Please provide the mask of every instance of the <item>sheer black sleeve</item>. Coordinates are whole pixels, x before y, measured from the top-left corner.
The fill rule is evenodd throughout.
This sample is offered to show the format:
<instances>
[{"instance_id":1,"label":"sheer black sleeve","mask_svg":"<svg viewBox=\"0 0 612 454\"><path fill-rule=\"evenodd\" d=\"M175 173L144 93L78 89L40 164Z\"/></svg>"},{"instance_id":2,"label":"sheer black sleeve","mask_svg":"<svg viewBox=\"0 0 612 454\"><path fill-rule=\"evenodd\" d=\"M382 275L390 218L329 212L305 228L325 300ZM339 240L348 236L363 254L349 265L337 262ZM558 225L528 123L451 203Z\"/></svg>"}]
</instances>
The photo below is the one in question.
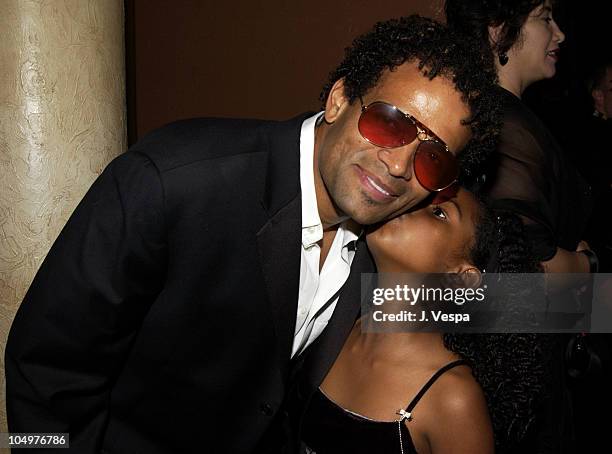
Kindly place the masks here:
<instances>
[{"instance_id":1,"label":"sheer black sleeve","mask_svg":"<svg viewBox=\"0 0 612 454\"><path fill-rule=\"evenodd\" d=\"M524 127L523 122L509 117L504 123L500 139L500 144L489 174L487 192L496 207L513 211L521 216L525 224L527 236L531 239L536 257L541 261L550 259L555 253L557 247L554 210L551 197L550 163L547 154L531 131Z\"/></svg>"}]
</instances>

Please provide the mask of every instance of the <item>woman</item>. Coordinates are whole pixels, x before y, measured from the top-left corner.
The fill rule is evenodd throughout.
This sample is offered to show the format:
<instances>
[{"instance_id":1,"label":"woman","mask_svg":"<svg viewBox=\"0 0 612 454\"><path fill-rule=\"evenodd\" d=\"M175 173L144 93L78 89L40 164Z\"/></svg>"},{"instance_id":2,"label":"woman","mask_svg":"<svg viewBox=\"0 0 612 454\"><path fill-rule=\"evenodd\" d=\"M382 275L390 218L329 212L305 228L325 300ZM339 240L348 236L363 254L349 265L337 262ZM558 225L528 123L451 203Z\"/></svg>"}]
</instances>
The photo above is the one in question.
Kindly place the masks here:
<instances>
[{"instance_id":1,"label":"woman","mask_svg":"<svg viewBox=\"0 0 612 454\"><path fill-rule=\"evenodd\" d=\"M499 451L520 441L533 420L534 409L543 390L543 370L538 339L535 335L469 335L413 332L385 333L362 332L362 324L359 320L353 328L340 354L312 400L306 414L302 438L306 445L317 454L334 453L492 453L496 444ZM379 273L409 272L420 273L469 273L477 275L485 268L501 272L530 272L535 270L535 263L529 259L528 248L520 235L522 228L519 220L511 216L490 217L471 193L459 188L456 196L402 215L370 231L366 238ZM491 269L493 258L497 259L497 267Z\"/></svg>"},{"instance_id":2,"label":"woman","mask_svg":"<svg viewBox=\"0 0 612 454\"><path fill-rule=\"evenodd\" d=\"M554 77L560 53L560 46L566 38L554 20L551 0L447 0L445 6L448 25L463 35L481 41L485 53L493 52L504 109L503 126L497 155L484 189L499 207L518 213L523 219L535 253L546 272L587 272L596 270L595 257L581 241L590 209L589 188L574 169L554 138L543 124L521 101L524 90L534 82Z\"/></svg>"},{"instance_id":3,"label":"woman","mask_svg":"<svg viewBox=\"0 0 612 454\"><path fill-rule=\"evenodd\" d=\"M590 190L552 135L539 119L521 100L524 90L533 82L554 77L561 46L565 37L553 18L553 3L549 0L446 0L445 9L448 25L464 36L480 41L484 52L494 59L497 72L504 114L499 146L483 189L495 202L495 206L517 213L523 220L535 254L545 272L578 273L597 272L598 266L597 257L582 240L590 210ZM540 430L537 442L540 452L573 452L574 434L569 387L565 379L567 372L580 374L581 370L568 370L588 363L579 360L587 338L581 336L575 341L559 334L554 348L550 374L554 377L550 399L544 419L547 425ZM590 303L575 297L575 304ZM565 279L567 286L576 284ZM572 299L570 292L566 292L567 298Z\"/></svg>"}]
</instances>

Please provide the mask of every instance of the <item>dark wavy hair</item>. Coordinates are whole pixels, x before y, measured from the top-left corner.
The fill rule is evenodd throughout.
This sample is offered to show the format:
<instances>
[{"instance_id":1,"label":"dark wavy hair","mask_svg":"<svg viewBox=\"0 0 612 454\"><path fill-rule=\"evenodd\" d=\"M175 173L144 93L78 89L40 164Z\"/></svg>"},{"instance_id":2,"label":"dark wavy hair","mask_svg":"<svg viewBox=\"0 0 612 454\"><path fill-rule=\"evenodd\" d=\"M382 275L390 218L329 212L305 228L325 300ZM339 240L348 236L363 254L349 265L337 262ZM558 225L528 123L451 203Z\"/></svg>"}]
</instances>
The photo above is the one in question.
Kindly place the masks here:
<instances>
[{"instance_id":1,"label":"dark wavy hair","mask_svg":"<svg viewBox=\"0 0 612 454\"><path fill-rule=\"evenodd\" d=\"M445 0L445 10L447 25L460 35L475 38L485 50L491 49L493 53L499 55L507 52L521 37L521 30L531 12L544 3L544 0ZM496 27L502 25L500 35L496 43L490 44L488 26Z\"/></svg>"},{"instance_id":2,"label":"dark wavy hair","mask_svg":"<svg viewBox=\"0 0 612 454\"><path fill-rule=\"evenodd\" d=\"M424 75L430 79L440 76L451 80L470 109L471 116L463 122L471 128L472 138L459 155L463 178L472 177L476 169L495 149L500 127L500 106L494 92L496 77L494 65L490 56L478 51L477 46L468 39L459 39L443 25L430 19L414 15L377 23L371 31L355 39L350 47L346 49L344 59L336 69L332 71L320 97L324 105L334 83L343 77L345 94L351 104L375 87L384 71L393 69L407 62L416 61Z\"/></svg>"},{"instance_id":3,"label":"dark wavy hair","mask_svg":"<svg viewBox=\"0 0 612 454\"><path fill-rule=\"evenodd\" d=\"M527 439L530 429L536 425L536 415L549 387L547 365L552 339L544 335L518 333L504 334L457 334L446 333L443 338L446 348L458 354L470 362L474 376L484 391L492 421L497 453L510 452ZM525 235L522 221L512 213L483 209L480 221L477 225L475 240L470 253L473 264L487 272L510 273L527 273L541 271Z\"/></svg>"}]
</instances>

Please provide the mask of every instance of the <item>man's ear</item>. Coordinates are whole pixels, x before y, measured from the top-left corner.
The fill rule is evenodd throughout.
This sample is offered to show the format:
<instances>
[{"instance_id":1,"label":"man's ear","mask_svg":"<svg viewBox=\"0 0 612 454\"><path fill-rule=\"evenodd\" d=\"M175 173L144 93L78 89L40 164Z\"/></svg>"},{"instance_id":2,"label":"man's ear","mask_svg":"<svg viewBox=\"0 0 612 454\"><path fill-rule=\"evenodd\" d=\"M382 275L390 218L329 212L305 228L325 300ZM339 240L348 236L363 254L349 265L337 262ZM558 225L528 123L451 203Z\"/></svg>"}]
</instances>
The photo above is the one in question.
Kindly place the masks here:
<instances>
[{"instance_id":1,"label":"man's ear","mask_svg":"<svg viewBox=\"0 0 612 454\"><path fill-rule=\"evenodd\" d=\"M595 108L598 112L603 113L604 111L604 94L602 90L598 88L594 88L591 92L591 95L593 99Z\"/></svg>"},{"instance_id":2,"label":"man's ear","mask_svg":"<svg viewBox=\"0 0 612 454\"><path fill-rule=\"evenodd\" d=\"M326 101L324 117L327 123L333 123L338 117L338 116L348 104L348 101L345 95L344 88L344 79L342 78L336 81L333 85Z\"/></svg>"}]
</instances>

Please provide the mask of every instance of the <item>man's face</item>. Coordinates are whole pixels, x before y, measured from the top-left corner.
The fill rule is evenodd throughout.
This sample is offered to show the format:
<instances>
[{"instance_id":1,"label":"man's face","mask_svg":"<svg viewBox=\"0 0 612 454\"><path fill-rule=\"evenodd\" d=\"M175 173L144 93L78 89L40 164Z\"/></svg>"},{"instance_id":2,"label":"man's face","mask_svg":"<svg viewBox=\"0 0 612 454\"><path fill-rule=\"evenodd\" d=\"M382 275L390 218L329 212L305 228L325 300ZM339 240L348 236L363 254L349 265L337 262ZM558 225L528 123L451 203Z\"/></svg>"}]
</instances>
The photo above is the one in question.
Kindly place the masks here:
<instances>
[{"instance_id":1,"label":"man's face","mask_svg":"<svg viewBox=\"0 0 612 454\"><path fill-rule=\"evenodd\" d=\"M612 118L612 68L607 68L605 75L598 88L594 89L592 94L595 102L595 108L607 118Z\"/></svg>"},{"instance_id":2,"label":"man's face","mask_svg":"<svg viewBox=\"0 0 612 454\"><path fill-rule=\"evenodd\" d=\"M412 207L425 198L430 192L420 185L413 173L413 155L420 141L416 139L407 145L393 149L377 147L364 139L357 128L362 106L357 102L350 105L344 95L343 83L341 79L334 86L326 103L325 122L317 131L315 145L315 183L320 214L323 223L332 224L345 217L349 217L361 224L370 224L394 217ZM444 142L455 156L466 144L470 137L469 127L462 125L460 120L469 118L470 111L451 81L440 76L430 80L421 73L416 62L408 62L392 71L385 71L376 86L362 97L365 106L375 101L384 101L413 116Z\"/></svg>"}]
</instances>

